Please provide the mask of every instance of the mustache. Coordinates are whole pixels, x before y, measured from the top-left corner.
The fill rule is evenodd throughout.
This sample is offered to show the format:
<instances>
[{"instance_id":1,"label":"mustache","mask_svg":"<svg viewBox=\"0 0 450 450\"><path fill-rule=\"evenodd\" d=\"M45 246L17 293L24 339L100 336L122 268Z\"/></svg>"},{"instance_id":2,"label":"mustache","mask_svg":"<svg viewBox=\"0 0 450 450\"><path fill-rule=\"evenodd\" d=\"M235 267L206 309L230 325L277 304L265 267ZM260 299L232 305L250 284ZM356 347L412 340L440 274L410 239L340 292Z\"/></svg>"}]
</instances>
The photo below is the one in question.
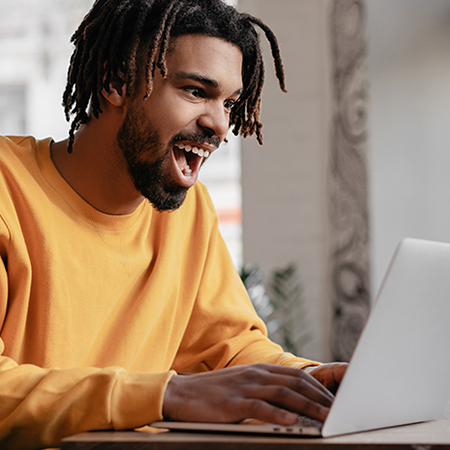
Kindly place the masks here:
<instances>
[{"instance_id":1,"label":"mustache","mask_svg":"<svg viewBox=\"0 0 450 450\"><path fill-rule=\"evenodd\" d=\"M173 138L171 142L171 146L178 142L183 141L191 141L196 142L200 144L207 144L218 148L220 144L220 139L216 136L208 136L203 133L199 132L197 133L179 133Z\"/></svg>"}]
</instances>

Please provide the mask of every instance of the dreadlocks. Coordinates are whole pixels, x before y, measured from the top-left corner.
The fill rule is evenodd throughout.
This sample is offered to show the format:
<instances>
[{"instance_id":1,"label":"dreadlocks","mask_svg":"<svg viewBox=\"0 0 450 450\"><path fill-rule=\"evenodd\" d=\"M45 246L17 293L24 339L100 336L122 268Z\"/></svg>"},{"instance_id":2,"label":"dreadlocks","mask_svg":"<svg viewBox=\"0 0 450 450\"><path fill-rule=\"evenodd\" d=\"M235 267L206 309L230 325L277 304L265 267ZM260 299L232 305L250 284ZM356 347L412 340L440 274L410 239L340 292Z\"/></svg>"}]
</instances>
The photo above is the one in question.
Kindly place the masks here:
<instances>
[{"instance_id":1,"label":"dreadlocks","mask_svg":"<svg viewBox=\"0 0 450 450\"><path fill-rule=\"evenodd\" d=\"M241 13L221 0L97 0L72 37L75 48L71 58L66 89L63 96L63 103L67 120L74 114L70 129L68 151L72 151L76 129L89 120L88 107L97 119L102 112L99 95L103 89L108 90L112 79L126 80L126 95L130 97L138 79L138 68L142 54L146 63L144 75L147 87L146 98L151 94L155 70L160 70L162 76L166 76L166 57L171 39L185 34L198 33L223 39L239 47L243 55L242 77L243 81L243 92L231 111L230 120L235 135L250 136L255 134L259 143L262 144L262 125L260 121L261 99L264 80L264 66L259 39L254 24L262 29L270 45L280 87L285 93L284 72L276 37L262 21L248 14Z\"/></svg>"}]
</instances>

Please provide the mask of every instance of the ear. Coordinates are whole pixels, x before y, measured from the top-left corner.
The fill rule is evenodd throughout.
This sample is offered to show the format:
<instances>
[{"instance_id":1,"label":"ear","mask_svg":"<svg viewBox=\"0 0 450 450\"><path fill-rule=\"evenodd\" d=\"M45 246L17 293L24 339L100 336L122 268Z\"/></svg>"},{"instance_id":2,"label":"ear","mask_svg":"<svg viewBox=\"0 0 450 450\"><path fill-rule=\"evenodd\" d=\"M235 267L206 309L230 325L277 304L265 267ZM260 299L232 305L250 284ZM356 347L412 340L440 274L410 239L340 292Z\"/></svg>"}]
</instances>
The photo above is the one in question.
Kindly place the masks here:
<instances>
[{"instance_id":1,"label":"ear","mask_svg":"<svg viewBox=\"0 0 450 450\"><path fill-rule=\"evenodd\" d=\"M126 84L124 80L116 76L111 79L111 81L109 85L109 89L103 88L102 93L103 97L112 105L118 107L124 106L126 99Z\"/></svg>"}]
</instances>

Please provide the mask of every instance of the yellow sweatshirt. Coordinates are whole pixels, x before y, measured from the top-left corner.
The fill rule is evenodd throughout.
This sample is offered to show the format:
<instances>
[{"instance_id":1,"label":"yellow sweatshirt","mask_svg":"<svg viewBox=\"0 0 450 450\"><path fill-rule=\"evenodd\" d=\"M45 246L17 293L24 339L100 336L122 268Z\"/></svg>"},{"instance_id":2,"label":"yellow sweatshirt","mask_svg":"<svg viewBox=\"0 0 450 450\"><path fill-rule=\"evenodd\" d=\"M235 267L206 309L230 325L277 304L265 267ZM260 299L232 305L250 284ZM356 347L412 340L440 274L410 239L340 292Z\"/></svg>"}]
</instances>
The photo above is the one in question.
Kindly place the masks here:
<instances>
[{"instance_id":1,"label":"yellow sweatshirt","mask_svg":"<svg viewBox=\"0 0 450 450\"><path fill-rule=\"evenodd\" d=\"M51 140L13 137L0 140L0 449L36 448L56 446L63 437L86 430L135 428L162 418L162 401L166 385L173 373L191 373L222 368L226 366L263 362L301 367L312 363L285 353L267 338L264 324L256 315L218 231L217 218L205 187L198 183L190 190L182 207L174 213L157 213L146 200L132 214L119 216L101 213L83 200L65 181L52 163L49 147Z\"/></svg>"}]
</instances>

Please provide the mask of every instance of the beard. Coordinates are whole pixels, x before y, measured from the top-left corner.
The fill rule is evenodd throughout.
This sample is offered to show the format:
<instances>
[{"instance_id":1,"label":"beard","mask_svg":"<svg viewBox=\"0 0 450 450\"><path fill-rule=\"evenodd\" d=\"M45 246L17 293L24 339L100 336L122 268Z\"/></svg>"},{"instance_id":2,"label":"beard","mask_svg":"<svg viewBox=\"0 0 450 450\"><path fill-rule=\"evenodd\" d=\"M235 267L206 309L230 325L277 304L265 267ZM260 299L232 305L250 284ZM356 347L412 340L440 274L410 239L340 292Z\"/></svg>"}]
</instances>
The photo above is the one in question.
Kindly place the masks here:
<instances>
[{"instance_id":1,"label":"beard","mask_svg":"<svg viewBox=\"0 0 450 450\"><path fill-rule=\"evenodd\" d=\"M184 139L185 137L177 135L166 148L161 141L157 131L148 124L144 124L144 114L132 108L127 113L123 123L118 131L117 142L127 163L129 173L137 190L148 199L155 209L161 212L166 211L172 211L178 209L184 202L188 189L187 187L177 185L168 179L168 169L172 163L171 158L171 153L174 142ZM157 155L154 160L148 161L145 157L149 155Z\"/></svg>"}]
</instances>

